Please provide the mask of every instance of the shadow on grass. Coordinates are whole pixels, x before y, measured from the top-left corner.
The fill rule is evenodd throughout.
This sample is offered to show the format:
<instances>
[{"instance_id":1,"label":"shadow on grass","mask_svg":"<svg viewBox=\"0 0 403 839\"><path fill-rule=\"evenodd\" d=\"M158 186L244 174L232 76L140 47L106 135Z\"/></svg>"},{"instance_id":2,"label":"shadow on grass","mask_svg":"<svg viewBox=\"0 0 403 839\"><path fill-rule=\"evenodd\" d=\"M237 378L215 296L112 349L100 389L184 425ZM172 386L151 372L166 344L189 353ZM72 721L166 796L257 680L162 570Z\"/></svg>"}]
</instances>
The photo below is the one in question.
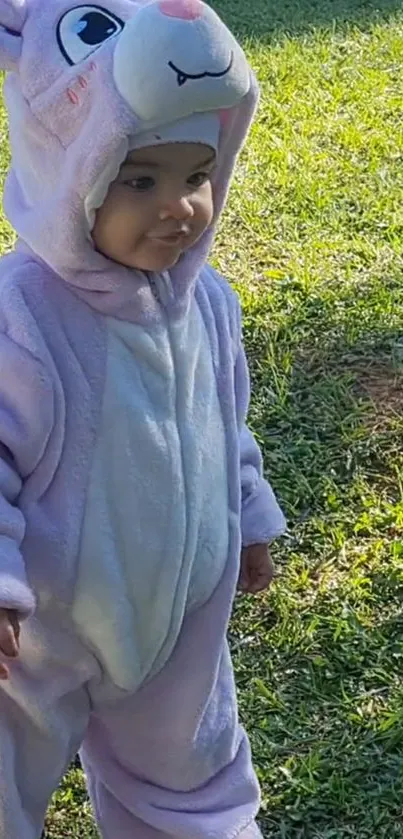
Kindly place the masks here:
<instances>
[{"instance_id":1,"label":"shadow on grass","mask_svg":"<svg viewBox=\"0 0 403 839\"><path fill-rule=\"evenodd\" d=\"M386 20L402 10L403 5L402 0L285 0L281 3L276 0L223 0L212 0L212 4L226 22L240 37L268 41L283 33L294 36L316 28L326 28L341 27L346 24L352 24L365 29L377 20Z\"/></svg>"},{"instance_id":2,"label":"shadow on grass","mask_svg":"<svg viewBox=\"0 0 403 839\"><path fill-rule=\"evenodd\" d=\"M401 804L403 789L401 750L403 745L402 618L403 578L402 571L403 549L399 516L403 501L395 469L403 466L401 443L403 430L402 331L393 315L393 299L400 299L399 280L377 280L364 286L322 289L318 296L290 278L256 299L256 313L250 299L246 319L246 340L253 376L252 423L264 447L268 471L294 526L291 540L276 553L283 571L269 598L237 602L231 636L242 718L249 732L263 793L262 829L265 839L364 839L402 837ZM388 297L391 306L385 307L382 293Z\"/></svg>"},{"instance_id":3,"label":"shadow on grass","mask_svg":"<svg viewBox=\"0 0 403 839\"><path fill-rule=\"evenodd\" d=\"M364 332L356 343L324 348L320 360L317 348L307 341L293 375L292 392L284 400L277 427L272 415L269 427L288 431L267 447L274 482L293 511L292 538L274 554L281 573L271 594L255 601L238 599L231 628L231 641L239 693L241 717L249 733L263 795L261 824L264 839L401 839L403 782L401 755L403 744L403 648L402 644L403 552L397 507L403 503L393 467L401 460L402 412L395 422L395 402L390 413L387 400L368 399L364 382L379 380L380 392L384 395L386 374L398 382L389 350L400 334L392 328L374 335ZM256 405L260 431L264 436L262 405ZM343 361L350 367L347 375L343 369Z\"/></svg>"},{"instance_id":4,"label":"shadow on grass","mask_svg":"<svg viewBox=\"0 0 403 839\"><path fill-rule=\"evenodd\" d=\"M396 466L402 462L401 442L403 430L403 363L402 326L392 314L395 300L397 313L401 294L400 279L384 279L382 286L378 280L358 288L335 286L317 294L291 278L277 284L261 295L251 294L245 313L245 338L252 376L251 424L264 451L267 470L284 504L292 524L303 525L313 519L317 541L322 527L324 540L332 536L332 522L341 521L348 533L358 524L351 517L352 510L359 516L366 494L387 492L389 499L400 498L396 477ZM311 539L309 529L300 527L299 538L303 547L304 538ZM337 551L337 533L334 540Z\"/></svg>"},{"instance_id":5,"label":"shadow on grass","mask_svg":"<svg viewBox=\"0 0 403 839\"><path fill-rule=\"evenodd\" d=\"M238 607L232 640L242 716L248 730L263 792L262 827L265 839L346 839L350 837L401 837L401 803L403 792L401 757L403 738L402 688L400 675L403 658L400 638L402 623L397 614L376 626L368 626L356 616L353 606L344 604L343 613L337 611L330 594L315 599L315 609L301 611L299 622L286 624L284 616L275 614L278 597L274 592L272 607Z\"/></svg>"}]
</instances>

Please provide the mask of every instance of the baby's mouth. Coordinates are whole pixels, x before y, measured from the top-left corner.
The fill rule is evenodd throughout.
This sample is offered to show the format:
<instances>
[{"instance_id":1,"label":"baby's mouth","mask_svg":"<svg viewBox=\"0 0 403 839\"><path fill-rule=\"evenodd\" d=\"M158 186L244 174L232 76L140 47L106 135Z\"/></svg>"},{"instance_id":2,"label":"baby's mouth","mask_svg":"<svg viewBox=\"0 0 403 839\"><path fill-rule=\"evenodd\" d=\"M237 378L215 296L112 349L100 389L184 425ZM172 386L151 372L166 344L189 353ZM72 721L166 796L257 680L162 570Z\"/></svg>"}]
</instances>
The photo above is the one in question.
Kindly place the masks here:
<instances>
[{"instance_id":1,"label":"baby's mouth","mask_svg":"<svg viewBox=\"0 0 403 839\"><path fill-rule=\"evenodd\" d=\"M184 236L169 236L167 237L155 237L151 240L155 242L155 243L163 245L170 247L180 246L184 241Z\"/></svg>"},{"instance_id":2,"label":"baby's mouth","mask_svg":"<svg viewBox=\"0 0 403 839\"><path fill-rule=\"evenodd\" d=\"M174 231L169 234L161 234L155 233L148 236L149 240L156 242L165 244L170 245L179 245L185 242L189 235L190 231L187 229L179 229L181 230Z\"/></svg>"}]
</instances>

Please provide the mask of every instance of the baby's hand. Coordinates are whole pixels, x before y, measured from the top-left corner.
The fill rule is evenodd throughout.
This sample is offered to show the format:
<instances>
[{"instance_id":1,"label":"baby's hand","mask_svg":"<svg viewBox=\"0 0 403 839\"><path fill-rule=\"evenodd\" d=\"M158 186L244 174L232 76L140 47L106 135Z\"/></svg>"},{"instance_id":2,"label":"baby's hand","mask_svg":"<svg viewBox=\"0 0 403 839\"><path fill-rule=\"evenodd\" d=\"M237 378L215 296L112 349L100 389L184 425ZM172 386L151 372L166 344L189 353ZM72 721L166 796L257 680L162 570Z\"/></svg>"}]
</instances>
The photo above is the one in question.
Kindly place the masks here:
<instances>
[{"instance_id":1,"label":"baby's hand","mask_svg":"<svg viewBox=\"0 0 403 839\"><path fill-rule=\"evenodd\" d=\"M255 544L242 549L241 558L241 568L238 587L244 593L254 594L264 590L270 586L275 574L275 569L267 544Z\"/></svg>"},{"instance_id":2,"label":"baby's hand","mask_svg":"<svg viewBox=\"0 0 403 839\"><path fill-rule=\"evenodd\" d=\"M16 658L19 653L20 624L17 611L12 610L0 609L0 680L5 680L9 678L9 669L7 665L1 661L2 657L11 658Z\"/></svg>"}]
</instances>

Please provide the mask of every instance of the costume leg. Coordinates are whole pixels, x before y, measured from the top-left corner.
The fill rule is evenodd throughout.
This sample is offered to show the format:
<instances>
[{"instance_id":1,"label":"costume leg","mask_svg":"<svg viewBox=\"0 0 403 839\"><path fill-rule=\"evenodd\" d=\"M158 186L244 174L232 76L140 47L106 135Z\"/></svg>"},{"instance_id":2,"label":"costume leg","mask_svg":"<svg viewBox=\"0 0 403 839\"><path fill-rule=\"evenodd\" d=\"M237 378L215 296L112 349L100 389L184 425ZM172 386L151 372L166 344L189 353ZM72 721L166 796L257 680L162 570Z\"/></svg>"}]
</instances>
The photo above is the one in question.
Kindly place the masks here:
<instances>
[{"instance_id":1,"label":"costume leg","mask_svg":"<svg viewBox=\"0 0 403 839\"><path fill-rule=\"evenodd\" d=\"M226 640L229 589L224 580L208 603L186 619L173 654L161 672L136 693L92 714L82 752L83 763L88 775L89 788L96 814L104 839L234 839L257 839L260 835L254 821L259 805L258 784L252 767L249 743L239 723L232 665Z\"/></svg>"},{"instance_id":2,"label":"costume leg","mask_svg":"<svg viewBox=\"0 0 403 839\"><path fill-rule=\"evenodd\" d=\"M82 741L89 717L89 696L83 685L83 672L67 665L63 654L66 643L58 647L57 633L46 633L34 619L23 625L20 659L12 663L10 681L0 683L0 836L4 839L39 839L49 800Z\"/></svg>"}]
</instances>

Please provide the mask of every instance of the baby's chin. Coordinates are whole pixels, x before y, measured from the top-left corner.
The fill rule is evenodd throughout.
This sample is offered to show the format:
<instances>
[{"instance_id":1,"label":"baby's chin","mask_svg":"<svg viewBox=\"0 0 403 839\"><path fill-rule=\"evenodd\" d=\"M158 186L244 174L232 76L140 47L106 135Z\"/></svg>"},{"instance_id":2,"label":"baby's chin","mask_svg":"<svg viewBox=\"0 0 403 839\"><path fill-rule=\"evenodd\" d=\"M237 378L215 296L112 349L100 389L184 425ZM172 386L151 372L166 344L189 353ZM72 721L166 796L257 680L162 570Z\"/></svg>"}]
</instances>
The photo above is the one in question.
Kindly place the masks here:
<instances>
[{"instance_id":1,"label":"baby's chin","mask_svg":"<svg viewBox=\"0 0 403 839\"><path fill-rule=\"evenodd\" d=\"M166 253L157 253L152 255L148 254L143 256L136 254L127 258L124 263L127 267L147 272L159 273L173 268L179 261L185 250L179 249Z\"/></svg>"},{"instance_id":2,"label":"baby's chin","mask_svg":"<svg viewBox=\"0 0 403 839\"><path fill-rule=\"evenodd\" d=\"M182 251L180 253L170 258L149 260L146 260L141 267L140 270L156 273L159 273L170 269L174 267L179 261L182 255Z\"/></svg>"},{"instance_id":3,"label":"baby's chin","mask_svg":"<svg viewBox=\"0 0 403 839\"><path fill-rule=\"evenodd\" d=\"M180 248L170 248L163 251L156 250L154 253L146 252L146 253L136 250L124 253L110 252L106 249L97 248L98 252L113 262L126 268L146 272L159 273L173 268L178 262L186 249Z\"/></svg>"}]
</instances>

